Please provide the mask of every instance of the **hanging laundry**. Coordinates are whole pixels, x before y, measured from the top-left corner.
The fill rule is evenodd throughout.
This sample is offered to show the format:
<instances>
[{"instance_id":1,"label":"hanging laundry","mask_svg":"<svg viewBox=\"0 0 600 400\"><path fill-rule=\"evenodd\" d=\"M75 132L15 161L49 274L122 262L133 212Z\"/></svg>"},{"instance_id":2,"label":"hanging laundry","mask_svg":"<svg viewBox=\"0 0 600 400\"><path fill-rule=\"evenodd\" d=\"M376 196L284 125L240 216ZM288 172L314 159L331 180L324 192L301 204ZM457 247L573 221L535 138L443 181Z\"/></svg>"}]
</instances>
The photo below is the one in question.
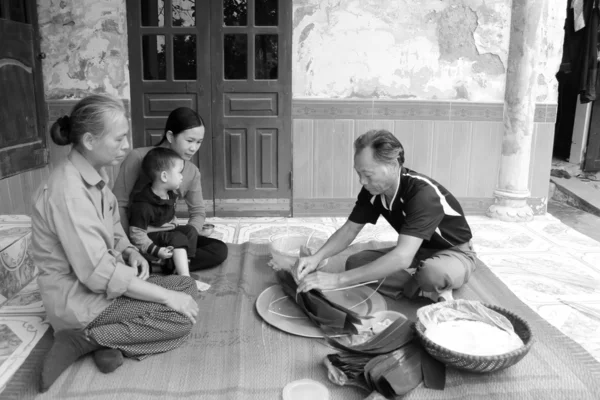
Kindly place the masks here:
<instances>
[{"instance_id":1,"label":"hanging laundry","mask_svg":"<svg viewBox=\"0 0 600 400\"><path fill-rule=\"evenodd\" d=\"M574 13L574 31L576 32L584 28L586 25L583 12L584 0L573 0L571 7Z\"/></svg>"},{"instance_id":2,"label":"hanging laundry","mask_svg":"<svg viewBox=\"0 0 600 400\"><path fill-rule=\"evenodd\" d=\"M598 91L598 27L600 23L600 12L598 8L599 0L584 0L584 5L583 9L586 22L584 41L581 51L581 59L580 66L581 70L580 79L580 95L581 103L586 103L596 100Z\"/></svg>"}]
</instances>

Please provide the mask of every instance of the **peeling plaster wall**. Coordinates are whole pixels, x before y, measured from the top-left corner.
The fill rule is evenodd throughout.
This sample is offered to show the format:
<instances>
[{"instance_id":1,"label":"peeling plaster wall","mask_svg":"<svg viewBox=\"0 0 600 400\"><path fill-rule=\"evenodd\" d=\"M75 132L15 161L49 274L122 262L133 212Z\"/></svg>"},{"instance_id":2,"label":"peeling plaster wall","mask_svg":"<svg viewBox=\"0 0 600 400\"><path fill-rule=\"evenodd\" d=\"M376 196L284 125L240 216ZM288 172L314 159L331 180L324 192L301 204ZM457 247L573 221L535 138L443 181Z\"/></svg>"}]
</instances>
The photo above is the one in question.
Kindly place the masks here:
<instances>
[{"instance_id":1,"label":"peeling plaster wall","mask_svg":"<svg viewBox=\"0 0 600 400\"><path fill-rule=\"evenodd\" d=\"M293 97L298 98L364 98L474 101L479 102L503 102L510 29L510 0L294 0L293 31ZM553 103L557 102L557 83L554 76L559 67L562 49L565 6L557 1L549 1L544 12L543 44L540 50L538 85L538 102Z\"/></svg>"},{"instance_id":2,"label":"peeling plaster wall","mask_svg":"<svg viewBox=\"0 0 600 400\"><path fill-rule=\"evenodd\" d=\"M129 99L130 95L129 85L126 7L125 0L38 0L38 7L41 41L41 51L46 54L43 64L44 88L47 99L80 98L89 93L109 93L121 98Z\"/></svg>"}]
</instances>

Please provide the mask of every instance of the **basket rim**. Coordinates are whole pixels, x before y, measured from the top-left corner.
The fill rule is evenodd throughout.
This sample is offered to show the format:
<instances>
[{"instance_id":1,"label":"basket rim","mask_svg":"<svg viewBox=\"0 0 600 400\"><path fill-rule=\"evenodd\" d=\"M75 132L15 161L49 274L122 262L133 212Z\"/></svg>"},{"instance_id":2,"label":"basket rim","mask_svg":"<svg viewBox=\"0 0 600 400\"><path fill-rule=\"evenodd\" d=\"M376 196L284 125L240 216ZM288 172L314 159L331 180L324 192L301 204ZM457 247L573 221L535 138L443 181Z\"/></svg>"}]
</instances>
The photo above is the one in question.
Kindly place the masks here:
<instances>
[{"instance_id":1,"label":"basket rim","mask_svg":"<svg viewBox=\"0 0 600 400\"><path fill-rule=\"evenodd\" d=\"M472 355L454 351L439 345L428 338L425 334L425 327L419 319L415 325L417 333L420 340L424 342L425 349L431 348L445 353L449 356L453 356L475 362L478 361L502 361L514 358L528 352L534 343L534 336L529 323L518 315L503 307L481 302L486 307L504 314L508 314L521 322L529 333L529 337L526 341L521 338L524 342L524 345L517 349L510 352L499 355L485 356Z\"/></svg>"}]
</instances>

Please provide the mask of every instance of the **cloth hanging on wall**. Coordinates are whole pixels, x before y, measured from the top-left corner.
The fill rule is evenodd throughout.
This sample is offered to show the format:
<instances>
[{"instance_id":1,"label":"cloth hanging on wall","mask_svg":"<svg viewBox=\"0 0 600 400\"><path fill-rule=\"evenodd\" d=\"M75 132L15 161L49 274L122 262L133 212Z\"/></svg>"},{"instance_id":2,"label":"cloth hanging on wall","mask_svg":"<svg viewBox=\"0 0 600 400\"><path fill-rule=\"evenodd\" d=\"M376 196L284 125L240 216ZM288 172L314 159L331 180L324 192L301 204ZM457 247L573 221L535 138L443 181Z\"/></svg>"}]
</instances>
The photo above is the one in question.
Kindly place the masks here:
<instances>
[{"instance_id":1,"label":"cloth hanging on wall","mask_svg":"<svg viewBox=\"0 0 600 400\"><path fill-rule=\"evenodd\" d=\"M567 16L564 27L565 33L564 39L562 60L559 72L556 79L575 83L579 95L581 103L586 103L595 100L600 89L598 78L598 29L600 22L599 0L568 0L567 9ZM579 29L576 23L577 14L580 5L585 26Z\"/></svg>"},{"instance_id":2,"label":"cloth hanging on wall","mask_svg":"<svg viewBox=\"0 0 600 400\"><path fill-rule=\"evenodd\" d=\"M584 16L587 24L583 30L585 33L584 41L581 53L580 74L580 95L581 103L585 103L596 100L599 89L598 88L598 27L600 23L600 12L598 8L599 0L584 0Z\"/></svg>"},{"instance_id":3,"label":"cloth hanging on wall","mask_svg":"<svg viewBox=\"0 0 600 400\"><path fill-rule=\"evenodd\" d=\"M583 12L584 0L573 0L571 7L573 9L574 17L574 31L576 32L584 28L585 26L585 20Z\"/></svg>"}]
</instances>

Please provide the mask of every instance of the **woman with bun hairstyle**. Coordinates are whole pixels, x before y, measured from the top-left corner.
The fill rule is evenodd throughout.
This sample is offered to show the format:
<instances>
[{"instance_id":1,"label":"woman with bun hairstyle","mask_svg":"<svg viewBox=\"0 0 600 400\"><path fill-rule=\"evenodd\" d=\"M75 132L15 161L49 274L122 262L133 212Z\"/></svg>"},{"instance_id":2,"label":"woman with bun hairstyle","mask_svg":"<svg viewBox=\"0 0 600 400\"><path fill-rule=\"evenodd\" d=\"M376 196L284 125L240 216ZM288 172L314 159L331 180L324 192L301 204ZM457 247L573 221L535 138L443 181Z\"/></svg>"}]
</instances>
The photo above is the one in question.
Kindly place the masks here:
<instances>
[{"instance_id":1,"label":"woman with bun hairstyle","mask_svg":"<svg viewBox=\"0 0 600 400\"><path fill-rule=\"evenodd\" d=\"M190 160L200 148L205 134L205 125L201 117L192 109L185 107L181 107L172 111L168 117L162 139L156 146L168 148L176 152L184 161L184 168L182 172L183 180L178 190L179 197L185 199L187 204L190 218L187 224L195 228L198 233L197 248L195 254L189 254L190 259L189 270L194 271L215 267L226 260L228 253L228 248L222 241L205 236L203 230L206 214L202 192L200 171ZM142 162L146 154L155 147L150 146L132 150L121 164L119 173L114 186L113 191L118 201L121 220L125 232L129 234L129 208L135 195L144 189L152 181L141 168ZM162 269L168 274L174 271Z\"/></svg>"},{"instance_id":2,"label":"woman with bun hairstyle","mask_svg":"<svg viewBox=\"0 0 600 400\"><path fill-rule=\"evenodd\" d=\"M58 145L73 145L69 155L62 163L54 168L46 184L39 189L35 196L32 218L32 257L39 270L38 283L48 319L55 331L54 342L44 361L40 378L40 391L45 392L66 368L82 356L92 353L96 364L103 373L112 372L122 364L124 356L140 360L150 355L171 350L181 345L187 339L198 314L198 305L192 296L198 295L194 278L181 276L149 276L149 265L125 235L122 227L116 198L107 186L108 179L104 168L119 163L129 149L128 135L129 127L122 102L108 95L92 95L81 100L75 105L70 115L59 118L51 128L51 139Z\"/></svg>"}]
</instances>

